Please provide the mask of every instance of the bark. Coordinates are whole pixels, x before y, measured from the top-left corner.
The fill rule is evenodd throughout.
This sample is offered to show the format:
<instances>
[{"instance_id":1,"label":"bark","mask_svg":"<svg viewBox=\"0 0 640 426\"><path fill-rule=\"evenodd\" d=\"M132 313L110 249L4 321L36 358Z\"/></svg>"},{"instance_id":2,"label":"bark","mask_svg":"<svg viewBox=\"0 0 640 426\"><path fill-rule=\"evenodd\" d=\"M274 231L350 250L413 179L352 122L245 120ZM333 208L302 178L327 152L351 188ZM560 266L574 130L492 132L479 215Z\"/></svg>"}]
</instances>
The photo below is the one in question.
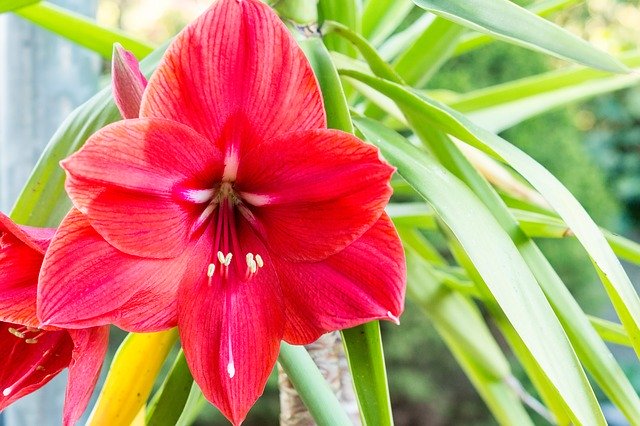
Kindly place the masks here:
<instances>
[{"instance_id":1,"label":"bark","mask_svg":"<svg viewBox=\"0 0 640 426\"><path fill-rule=\"evenodd\" d=\"M361 425L361 421L346 357L343 348L339 332L334 332L322 336L319 340L305 347L343 406L351 419L354 425ZM316 424L286 374L278 364L280 397L280 426L311 426Z\"/></svg>"}]
</instances>

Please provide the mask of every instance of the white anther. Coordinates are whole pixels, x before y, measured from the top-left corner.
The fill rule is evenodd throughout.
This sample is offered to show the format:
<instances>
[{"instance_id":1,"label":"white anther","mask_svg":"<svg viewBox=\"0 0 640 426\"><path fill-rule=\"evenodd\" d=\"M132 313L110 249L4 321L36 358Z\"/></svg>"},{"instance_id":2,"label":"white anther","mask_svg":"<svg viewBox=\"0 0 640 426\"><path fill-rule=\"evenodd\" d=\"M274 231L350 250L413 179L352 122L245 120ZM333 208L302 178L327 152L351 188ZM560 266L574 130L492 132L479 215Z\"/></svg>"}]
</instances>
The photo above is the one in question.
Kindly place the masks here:
<instances>
[{"instance_id":1,"label":"white anther","mask_svg":"<svg viewBox=\"0 0 640 426\"><path fill-rule=\"evenodd\" d=\"M212 263L208 265L207 276L210 278L214 275L216 267L215 264Z\"/></svg>"},{"instance_id":2,"label":"white anther","mask_svg":"<svg viewBox=\"0 0 640 426\"><path fill-rule=\"evenodd\" d=\"M227 253L224 260L225 262L224 261L225 266L229 266L233 256L232 253Z\"/></svg>"},{"instance_id":3,"label":"white anther","mask_svg":"<svg viewBox=\"0 0 640 426\"><path fill-rule=\"evenodd\" d=\"M217 257L219 262L224 265L225 263L225 255L220 251L217 252Z\"/></svg>"},{"instance_id":4,"label":"white anther","mask_svg":"<svg viewBox=\"0 0 640 426\"><path fill-rule=\"evenodd\" d=\"M5 388L2 393L2 394L4 397L9 396L9 395L12 391L12 389L10 386L9 388Z\"/></svg>"},{"instance_id":5,"label":"white anther","mask_svg":"<svg viewBox=\"0 0 640 426\"><path fill-rule=\"evenodd\" d=\"M262 257L258 254L255 255L255 260L257 264L258 267L261 268L265 265L264 264Z\"/></svg>"},{"instance_id":6,"label":"white anther","mask_svg":"<svg viewBox=\"0 0 640 426\"><path fill-rule=\"evenodd\" d=\"M30 344L36 344L38 342L36 338L31 338L33 339L27 339L26 338L25 343Z\"/></svg>"},{"instance_id":7,"label":"white anther","mask_svg":"<svg viewBox=\"0 0 640 426\"><path fill-rule=\"evenodd\" d=\"M255 258L254 260L254 255L251 253L247 253L246 257L245 257L248 269L250 274L255 274L257 270L258 267Z\"/></svg>"},{"instance_id":8,"label":"white anther","mask_svg":"<svg viewBox=\"0 0 640 426\"><path fill-rule=\"evenodd\" d=\"M233 362L229 362L227 366L227 371L230 378L233 378L235 375L235 367Z\"/></svg>"},{"instance_id":9,"label":"white anther","mask_svg":"<svg viewBox=\"0 0 640 426\"><path fill-rule=\"evenodd\" d=\"M11 334L19 338L23 339L25 338L25 334L12 327L11 327L7 329Z\"/></svg>"}]
</instances>

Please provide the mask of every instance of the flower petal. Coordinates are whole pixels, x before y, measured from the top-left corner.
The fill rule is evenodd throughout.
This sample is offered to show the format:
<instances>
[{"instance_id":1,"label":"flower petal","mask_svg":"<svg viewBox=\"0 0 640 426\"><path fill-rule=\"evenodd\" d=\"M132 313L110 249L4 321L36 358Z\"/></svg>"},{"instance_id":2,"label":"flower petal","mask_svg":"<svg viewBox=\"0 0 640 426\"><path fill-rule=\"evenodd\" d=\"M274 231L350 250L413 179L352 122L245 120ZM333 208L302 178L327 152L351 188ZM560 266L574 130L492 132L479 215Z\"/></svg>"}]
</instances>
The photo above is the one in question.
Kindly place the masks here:
<instances>
[{"instance_id":1,"label":"flower petal","mask_svg":"<svg viewBox=\"0 0 640 426\"><path fill-rule=\"evenodd\" d=\"M112 88L115 102L123 118L128 119L139 117L140 106L143 93L148 81L141 72L136 58L133 54L122 47L119 43L115 43L113 48L112 67Z\"/></svg>"},{"instance_id":2,"label":"flower petal","mask_svg":"<svg viewBox=\"0 0 640 426\"><path fill-rule=\"evenodd\" d=\"M159 258L177 256L184 251L190 239L192 225L204 208L201 201L189 198L190 191L210 189L213 182L221 180L223 168L223 158L220 152L208 141L184 125L161 119L136 119L118 122L104 128L90 138L82 149L62 163L68 174L66 188L75 206L88 217L93 227L113 246L126 253L139 256Z\"/></svg>"},{"instance_id":3,"label":"flower petal","mask_svg":"<svg viewBox=\"0 0 640 426\"><path fill-rule=\"evenodd\" d=\"M26 339L17 337L8 330L17 326L10 323L0 323L0 351L4 365L0 372L0 411L22 397L42 387L63 369L67 367L71 359L73 344L69 335L66 331L51 331L43 332L41 336L37 337L37 343L27 343Z\"/></svg>"},{"instance_id":4,"label":"flower petal","mask_svg":"<svg viewBox=\"0 0 640 426\"><path fill-rule=\"evenodd\" d=\"M39 323L36 314L36 300L38 276L44 255L14 239L10 244L0 246L0 321L6 321L36 327Z\"/></svg>"},{"instance_id":5,"label":"flower petal","mask_svg":"<svg viewBox=\"0 0 640 426\"><path fill-rule=\"evenodd\" d=\"M247 119L254 134L266 139L282 132L326 127L322 98L315 78L306 57L277 15L267 5L255 0L220 0L179 34L169 48L158 68L150 80L142 101L141 116L167 118L184 123L215 142L220 143L223 129L230 117L240 116Z\"/></svg>"},{"instance_id":6,"label":"flower petal","mask_svg":"<svg viewBox=\"0 0 640 426\"><path fill-rule=\"evenodd\" d=\"M35 327L39 322L36 316L36 302L37 280L43 258L43 254L53 235L54 229L42 229L18 226L4 214L0 213L0 320Z\"/></svg>"},{"instance_id":7,"label":"flower petal","mask_svg":"<svg viewBox=\"0 0 640 426\"><path fill-rule=\"evenodd\" d=\"M183 283L180 288L179 301L179 329L186 358L193 376L207 399L217 406L233 424L240 424L253 404L262 392L277 357L284 326L283 303L276 275L265 248L253 234L245 222L240 226L239 243L244 251L259 254L264 258L264 266L247 282L237 268L237 262L244 264L243 256L235 256L229 268L229 278L225 281L221 280L218 271L214 275L210 286L207 274L207 265L211 260L203 254L193 262L193 268L201 272L196 282ZM203 236L199 244L210 248L211 240L208 233Z\"/></svg>"},{"instance_id":8,"label":"flower petal","mask_svg":"<svg viewBox=\"0 0 640 426\"><path fill-rule=\"evenodd\" d=\"M149 259L128 255L119 251L102 239L83 215L74 209L63 221L45 257L38 288L38 316L45 324L68 328L80 328L113 323L125 329L136 331L155 331L172 327L176 324L176 314L175 299L179 281L188 265L189 252L173 259ZM140 318L140 311L144 307L144 318ZM144 299L144 305L135 302Z\"/></svg>"},{"instance_id":9,"label":"flower petal","mask_svg":"<svg viewBox=\"0 0 640 426\"><path fill-rule=\"evenodd\" d=\"M108 347L109 328L105 326L78 330L70 330L69 333L73 341L74 346L69 367L69 375L65 398L63 417L63 426L73 426L85 410L93 393Z\"/></svg>"},{"instance_id":10,"label":"flower petal","mask_svg":"<svg viewBox=\"0 0 640 426\"><path fill-rule=\"evenodd\" d=\"M44 254L55 232L55 228L40 228L18 225L13 222L8 216L0 212L0 236L8 234L34 250Z\"/></svg>"},{"instance_id":11,"label":"flower petal","mask_svg":"<svg viewBox=\"0 0 640 426\"><path fill-rule=\"evenodd\" d=\"M241 153L236 185L241 197L248 203L255 220L254 226L262 233L272 252L289 260L302 261L314 261L321 260L341 250L360 236L375 223L380 216L391 195L389 180L394 169L379 158L377 148L361 141L352 135L340 131L327 129L290 133L267 141L246 153Z\"/></svg>"},{"instance_id":12,"label":"flower petal","mask_svg":"<svg viewBox=\"0 0 640 426\"><path fill-rule=\"evenodd\" d=\"M276 265L285 299L287 323L283 340L293 344L309 344L326 332L352 327L376 319L397 320L403 309L406 278L406 270L403 250L398 236L386 212L375 225L361 237L342 251L320 262L314 263L297 263L278 261Z\"/></svg>"}]
</instances>

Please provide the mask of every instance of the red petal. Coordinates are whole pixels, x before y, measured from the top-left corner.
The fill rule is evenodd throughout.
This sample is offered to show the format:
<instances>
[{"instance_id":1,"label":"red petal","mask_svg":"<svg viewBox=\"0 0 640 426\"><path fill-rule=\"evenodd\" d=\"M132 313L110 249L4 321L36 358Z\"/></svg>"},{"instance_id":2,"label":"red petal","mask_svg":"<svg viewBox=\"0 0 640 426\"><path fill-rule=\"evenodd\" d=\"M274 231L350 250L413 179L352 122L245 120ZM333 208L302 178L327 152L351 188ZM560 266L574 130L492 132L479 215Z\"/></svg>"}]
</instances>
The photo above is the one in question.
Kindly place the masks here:
<instances>
[{"instance_id":1,"label":"red petal","mask_svg":"<svg viewBox=\"0 0 640 426\"><path fill-rule=\"evenodd\" d=\"M254 224L264 235L272 252L290 260L303 261L321 260L341 250L360 236L375 223L380 216L391 195L389 180L394 169L379 158L377 148L363 142L352 135L335 130L315 130L286 134L263 143L240 157L236 187L245 201L254 205L251 210L258 223Z\"/></svg>"},{"instance_id":2,"label":"red petal","mask_svg":"<svg viewBox=\"0 0 640 426\"><path fill-rule=\"evenodd\" d=\"M38 275L42 264L44 250L48 245L53 234L54 229L42 229L18 226L5 215L0 212L0 321L6 321L36 327L39 322L35 315L36 309L36 296Z\"/></svg>"},{"instance_id":3,"label":"red petal","mask_svg":"<svg viewBox=\"0 0 640 426\"><path fill-rule=\"evenodd\" d=\"M283 339L292 344L307 344L314 341L321 335L327 332L355 326L376 319L384 319L396 321L403 309L405 291L406 273L403 249L394 227L387 215L383 214L380 220L359 239L339 253L321 262L311 263L277 262L277 269L286 302L287 325Z\"/></svg>"},{"instance_id":4,"label":"red petal","mask_svg":"<svg viewBox=\"0 0 640 426\"><path fill-rule=\"evenodd\" d=\"M138 119L122 121L106 127L91 137L80 151L62 163L68 174L66 188L76 207L87 215L93 227L113 246L126 253L139 256L159 258L176 256L183 252L190 239L192 225L202 210L201 203L188 199L189 190L207 189L222 177L223 159L219 151L208 141L185 126L162 119Z\"/></svg>"},{"instance_id":5,"label":"red petal","mask_svg":"<svg viewBox=\"0 0 640 426\"><path fill-rule=\"evenodd\" d=\"M255 0L220 0L176 37L150 81L142 101L141 116L168 118L188 125L211 140L220 143L220 136L229 118L240 116L248 121L254 134L265 140L282 132L326 127L322 98L312 71L304 54L281 21L267 5Z\"/></svg>"},{"instance_id":6,"label":"red petal","mask_svg":"<svg viewBox=\"0 0 640 426\"><path fill-rule=\"evenodd\" d=\"M76 330L70 330L69 333L73 341L74 346L69 367L69 376L64 405L63 422L65 426L70 426L75 424L85 410L94 390L108 347L109 327L97 327L88 329Z\"/></svg>"},{"instance_id":7,"label":"red petal","mask_svg":"<svg viewBox=\"0 0 640 426\"><path fill-rule=\"evenodd\" d=\"M8 234L34 250L44 254L55 232L55 228L39 228L17 225L7 216L0 212L0 237L4 234Z\"/></svg>"},{"instance_id":8,"label":"red petal","mask_svg":"<svg viewBox=\"0 0 640 426\"><path fill-rule=\"evenodd\" d=\"M36 299L38 276L43 258L42 254L14 239L12 243L0 246L0 321L6 321L35 327L40 323L36 317Z\"/></svg>"},{"instance_id":9,"label":"red petal","mask_svg":"<svg viewBox=\"0 0 640 426\"><path fill-rule=\"evenodd\" d=\"M76 210L72 210L62 223L45 257L38 290L38 316L44 324L70 328L80 328L113 323L123 328L138 331L154 331L172 327L176 324L175 300L178 284L188 265L189 257L188 251L174 259L146 259L122 253L103 240L89 224L85 217ZM145 299L143 318L140 314L142 307L134 301Z\"/></svg>"},{"instance_id":10,"label":"red petal","mask_svg":"<svg viewBox=\"0 0 640 426\"><path fill-rule=\"evenodd\" d=\"M112 63L112 85L114 100L123 118L127 119L139 117L140 106L143 93L148 82L140 70L138 61L133 54L122 47L118 42L114 44Z\"/></svg>"},{"instance_id":11,"label":"red petal","mask_svg":"<svg viewBox=\"0 0 640 426\"><path fill-rule=\"evenodd\" d=\"M16 325L8 323L0 323L0 353L2 357L3 367L0 371L0 411L18 399L42 387L63 369L67 367L70 361L73 344L69 335L66 331L54 331L44 332L36 339L37 343L27 343L26 339L17 337L9 332L9 328L16 328Z\"/></svg>"},{"instance_id":12,"label":"red petal","mask_svg":"<svg viewBox=\"0 0 640 426\"><path fill-rule=\"evenodd\" d=\"M198 281L181 285L179 300L179 327L182 343L191 372L207 399L217 406L233 424L240 424L253 404L262 392L277 357L284 326L283 303L275 272L265 249L246 224L240 225L239 242L244 251L262 255L266 263L248 282L236 268L237 261L244 265L243 256L235 256L231 264L228 281L214 280L210 286L206 271L210 259L205 254L193 259L193 269L201 272ZM212 243L207 232L199 244L209 248Z\"/></svg>"}]
</instances>

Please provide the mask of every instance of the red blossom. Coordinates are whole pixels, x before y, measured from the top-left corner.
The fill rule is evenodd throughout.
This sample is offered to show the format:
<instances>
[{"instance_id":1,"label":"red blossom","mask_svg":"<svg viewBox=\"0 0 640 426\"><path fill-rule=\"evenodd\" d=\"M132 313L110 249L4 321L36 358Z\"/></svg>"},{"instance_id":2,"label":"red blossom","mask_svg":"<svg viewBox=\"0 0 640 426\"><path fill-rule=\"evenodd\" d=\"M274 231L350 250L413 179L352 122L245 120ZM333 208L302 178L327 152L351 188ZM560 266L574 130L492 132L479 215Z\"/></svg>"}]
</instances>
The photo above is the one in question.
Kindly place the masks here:
<instances>
[{"instance_id":1,"label":"red blossom","mask_svg":"<svg viewBox=\"0 0 640 426\"><path fill-rule=\"evenodd\" d=\"M403 309L405 282L404 256L398 236L383 210L391 194L389 180L394 169L380 159L378 150L347 133L327 129L321 95L309 63L287 30L270 8L256 0L220 0L177 36L143 92L139 117L117 122L94 134L80 151L63 162L67 175L66 189L76 208L64 220L46 255L39 290L38 316L47 324L68 327L85 327L113 323L131 331L155 331L178 325L188 365L204 393L234 424L240 424L262 391L278 355L280 340L298 344L310 343L324 333L378 319L397 320ZM126 100L127 111L136 111L135 97L119 92L118 97Z\"/></svg>"},{"instance_id":2,"label":"red blossom","mask_svg":"<svg viewBox=\"0 0 640 426\"><path fill-rule=\"evenodd\" d=\"M45 330L39 328L39 322L36 316L36 300L38 276L46 249L53 235L54 229L40 229L15 225L5 214L0 213L0 351L4 365L0 372L0 411L22 397L42 387L63 369L69 367L69 380L65 400L63 425L71 425L76 422L86 407L97 380L107 348L108 328L103 326L86 329L68 330L50 327Z\"/></svg>"}]
</instances>

